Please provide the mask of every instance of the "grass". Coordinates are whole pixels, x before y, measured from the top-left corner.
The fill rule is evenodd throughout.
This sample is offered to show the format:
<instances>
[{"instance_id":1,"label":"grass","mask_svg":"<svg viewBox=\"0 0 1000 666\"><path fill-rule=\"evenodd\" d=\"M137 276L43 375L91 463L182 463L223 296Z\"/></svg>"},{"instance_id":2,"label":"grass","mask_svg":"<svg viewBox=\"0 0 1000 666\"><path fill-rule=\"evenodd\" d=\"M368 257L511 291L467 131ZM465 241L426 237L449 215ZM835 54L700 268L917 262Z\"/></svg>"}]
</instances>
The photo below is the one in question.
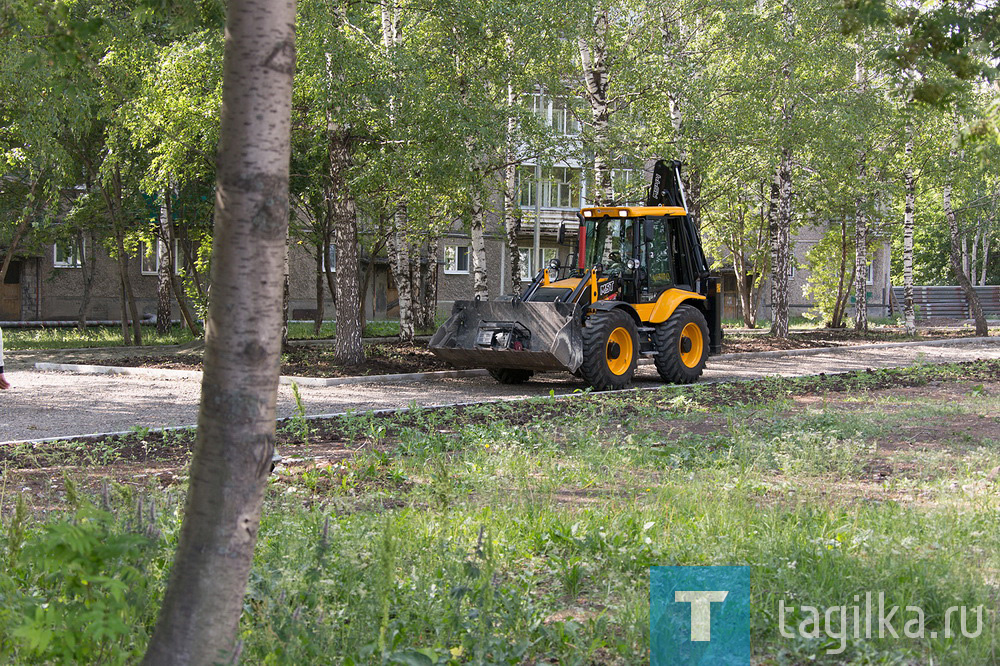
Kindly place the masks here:
<instances>
[{"instance_id":1,"label":"grass","mask_svg":"<svg viewBox=\"0 0 1000 666\"><path fill-rule=\"evenodd\" d=\"M650 565L748 565L753 567L753 646L759 663L995 664L996 616L988 610L980 637L948 640L846 637L842 654L837 640L780 636L778 605L853 605L853 595L884 592L887 605L922 607L929 630L941 631L948 606L996 606L1000 550L1000 498L987 473L1000 465L1000 362L858 373L845 378L770 379L731 385L710 385L441 410L419 409L389 419L355 415L335 422L346 456L295 460L296 446L283 447L288 463L272 476L242 623L243 659L248 663L442 664L491 663L648 663ZM107 663L135 661L151 629L178 528L184 487L144 489L114 486L90 501L77 490L63 515L5 520L0 532L0 556L9 566L0 576L0 656L5 662L88 661L99 653ZM105 571L122 571L134 583L116 595L101 587L103 603L61 571L102 581ZM82 630L74 614L86 606L111 636ZM52 547L70 541L77 550Z\"/></svg>"},{"instance_id":2,"label":"grass","mask_svg":"<svg viewBox=\"0 0 1000 666\"><path fill-rule=\"evenodd\" d=\"M7 328L4 332L4 349L9 350L28 350L59 349L124 346L120 328L104 326L89 326L82 332L74 327ZM143 326L143 342L145 346L174 345L191 342L194 338L186 328L174 326L164 335L157 334L154 326ZM325 321L318 336L312 323L296 322L289 323L289 338L293 340L318 339L330 339L336 335L336 322ZM365 337L390 337L399 335L399 322L385 321L366 322L364 333ZM433 330L417 330L417 335L429 335Z\"/></svg>"},{"instance_id":3,"label":"grass","mask_svg":"<svg viewBox=\"0 0 1000 666\"><path fill-rule=\"evenodd\" d=\"M119 327L92 326L81 332L75 327L41 328L7 328L3 333L5 350L29 350L104 347L119 347L124 345L121 331ZM157 334L154 326L142 326L143 341L145 345L172 345L190 342L194 338L186 328L174 326L164 335Z\"/></svg>"}]
</instances>

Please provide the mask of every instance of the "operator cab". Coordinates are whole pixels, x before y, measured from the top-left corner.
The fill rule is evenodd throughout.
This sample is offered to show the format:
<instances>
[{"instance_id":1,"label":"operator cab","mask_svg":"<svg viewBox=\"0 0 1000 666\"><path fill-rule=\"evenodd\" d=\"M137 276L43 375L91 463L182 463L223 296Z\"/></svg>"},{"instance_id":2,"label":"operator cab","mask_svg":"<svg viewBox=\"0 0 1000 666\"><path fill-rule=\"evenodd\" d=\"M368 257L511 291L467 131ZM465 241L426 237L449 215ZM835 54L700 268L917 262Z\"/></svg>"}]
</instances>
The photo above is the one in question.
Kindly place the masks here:
<instances>
[{"instance_id":1,"label":"operator cab","mask_svg":"<svg viewBox=\"0 0 1000 666\"><path fill-rule=\"evenodd\" d=\"M578 215L580 221L578 247L579 265L570 267L570 276L581 276L587 268L594 268L600 278L614 281L617 298L629 303L653 302L665 289L676 288L699 292L701 279L707 276L708 266L698 244L688 237L689 225L685 224L686 210L671 206L645 206L612 208L585 208Z\"/></svg>"}]
</instances>

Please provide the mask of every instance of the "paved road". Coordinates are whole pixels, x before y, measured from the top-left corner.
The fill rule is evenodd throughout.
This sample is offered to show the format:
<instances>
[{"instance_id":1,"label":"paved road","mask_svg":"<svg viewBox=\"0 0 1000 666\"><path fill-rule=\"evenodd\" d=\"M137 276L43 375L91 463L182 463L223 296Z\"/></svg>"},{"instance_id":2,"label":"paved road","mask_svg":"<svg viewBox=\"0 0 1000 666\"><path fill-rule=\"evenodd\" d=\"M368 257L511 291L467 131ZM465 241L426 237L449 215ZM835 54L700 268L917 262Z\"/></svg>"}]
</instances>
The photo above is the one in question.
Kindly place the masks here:
<instances>
[{"instance_id":1,"label":"paved road","mask_svg":"<svg viewBox=\"0 0 1000 666\"><path fill-rule=\"evenodd\" d=\"M0 394L0 443L106 432L126 431L135 426L152 427L184 426L196 423L200 384L197 378L184 378L90 375L35 371L32 364L38 360L56 360L61 354L14 352L8 354L8 377L15 388ZM792 376L907 365L917 362L940 363L987 358L1000 359L1000 339L961 342L945 345L911 343L907 345L852 347L784 353L738 354L710 358L704 380L719 381L758 378L769 375ZM567 373L550 373L519 387L501 386L488 377L322 387L299 387L309 413L314 415L365 410L507 398L529 395L567 394L584 388L583 384ZM641 366L635 383L638 388L652 388L661 385L652 366ZM282 385L279 396L279 415L289 416L294 408L290 387ZM89 354L73 352L73 359L84 363Z\"/></svg>"}]
</instances>

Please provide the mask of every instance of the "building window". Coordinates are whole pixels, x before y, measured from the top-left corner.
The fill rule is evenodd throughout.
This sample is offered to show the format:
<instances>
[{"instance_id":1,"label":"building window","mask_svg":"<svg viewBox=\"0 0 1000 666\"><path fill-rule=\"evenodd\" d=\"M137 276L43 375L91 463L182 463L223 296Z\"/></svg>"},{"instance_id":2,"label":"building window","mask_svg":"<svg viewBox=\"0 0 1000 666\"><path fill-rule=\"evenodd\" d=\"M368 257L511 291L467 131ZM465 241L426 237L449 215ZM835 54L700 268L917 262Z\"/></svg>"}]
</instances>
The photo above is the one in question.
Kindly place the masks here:
<instances>
[{"instance_id":1,"label":"building window","mask_svg":"<svg viewBox=\"0 0 1000 666\"><path fill-rule=\"evenodd\" d=\"M531 257L533 251L529 248L519 248L520 264L520 277L522 281L530 281L533 276Z\"/></svg>"},{"instance_id":2,"label":"building window","mask_svg":"<svg viewBox=\"0 0 1000 666\"><path fill-rule=\"evenodd\" d=\"M544 167L540 169L540 181L536 176L536 166L523 166L518 169L518 200L520 208L531 209L537 207L545 209L577 209L581 207L583 191L582 187L581 169L570 167Z\"/></svg>"},{"instance_id":3,"label":"building window","mask_svg":"<svg viewBox=\"0 0 1000 666\"><path fill-rule=\"evenodd\" d=\"M160 264L159 261L159 252L161 241L157 241L154 245L141 240L139 247L140 255L140 270L142 275L154 275L158 274Z\"/></svg>"},{"instance_id":4,"label":"building window","mask_svg":"<svg viewBox=\"0 0 1000 666\"><path fill-rule=\"evenodd\" d=\"M866 281L866 285L874 285L874 269L873 262L867 262Z\"/></svg>"},{"instance_id":5,"label":"building window","mask_svg":"<svg viewBox=\"0 0 1000 666\"><path fill-rule=\"evenodd\" d=\"M82 268L82 254L81 250L85 250L85 244L81 247L74 241L56 243L54 246L53 264L55 268Z\"/></svg>"},{"instance_id":6,"label":"building window","mask_svg":"<svg viewBox=\"0 0 1000 666\"><path fill-rule=\"evenodd\" d=\"M558 258L558 250L555 248L542 248L542 266L547 267L552 259Z\"/></svg>"},{"instance_id":7,"label":"building window","mask_svg":"<svg viewBox=\"0 0 1000 666\"><path fill-rule=\"evenodd\" d=\"M552 129L557 135L568 136L578 136L580 132L580 125L573 111L571 102L565 98L554 98L540 92L530 95L530 106L533 114L538 117L542 124Z\"/></svg>"},{"instance_id":8,"label":"building window","mask_svg":"<svg viewBox=\"0 0 1000 666\"><path fill-rule=\"evenodd\" d=\"M522 281L531 281L539 268L547 266L549 262L554 258L558 258L558 249L554 248L541 248L542 262L540 267L535 267L532 258L534 254L533 248L519 248L520 264L520 276Z\"/></svg>"},{"instance_id":9,"label":"building window","mask_svg":"<svg viewBox=\"0 0 1000 666\"><path fill-rule=\"evenodd\" d=\"M444 272L447 274L469 274L469 246L446 246L444 251L445 261Z\"/></svg>"},{"instance_id":10,"label":"building window","mask_svg":"<svg viewBox=\"0 0 1000 666\"><path fill-rule=\"evenodd\" d=\"M788 279L792 279L795 277L797 268L794 262L790 262L788 269Z\"/></svg>"},{"instance_id":11,"label":"building window","mask_svg":"<svg viewBox=\"0 0 1000 666\"><path fill-rule=\"evenodd\" d=\"M335 246L331 244L325 257L322 263L322 270L325 272L336 272L336 250Z\"/></svg>"}]
</instances>

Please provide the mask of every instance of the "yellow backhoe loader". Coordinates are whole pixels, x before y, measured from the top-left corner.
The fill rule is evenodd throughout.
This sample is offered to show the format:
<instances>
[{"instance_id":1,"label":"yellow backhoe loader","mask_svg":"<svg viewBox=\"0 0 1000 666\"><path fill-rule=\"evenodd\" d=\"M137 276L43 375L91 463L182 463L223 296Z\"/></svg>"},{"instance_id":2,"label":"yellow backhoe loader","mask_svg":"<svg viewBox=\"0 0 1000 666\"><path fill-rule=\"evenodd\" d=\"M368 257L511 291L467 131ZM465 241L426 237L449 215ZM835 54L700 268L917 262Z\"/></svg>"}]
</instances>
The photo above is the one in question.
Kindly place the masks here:
<instances>
[{"instance_id":1,"label":"yellow backhoe loader","mask_svg":"<svg viewBox=\"0 0 1000 666\"><path fill-rule=\"evenodd\" d=\"M584 207L577 215L579 221L576 252L570 254L565 267L555 258L539 272L520 297L508 296L493 300L456 301L451 316L431 338L429 349L457 367L484 367L498 382L513 384L526 381L537 371L569 370L598 390L622 389L630 385L640 356L651 356L662 380L674 383L692 383L702 374L708 354L721 351L721 280L711 274L697 231L688 216L680 181L679 162L657 161L646 207ZM565 228L560 228L560 245L565 241Z\"/></svg>"}]
</instances>

